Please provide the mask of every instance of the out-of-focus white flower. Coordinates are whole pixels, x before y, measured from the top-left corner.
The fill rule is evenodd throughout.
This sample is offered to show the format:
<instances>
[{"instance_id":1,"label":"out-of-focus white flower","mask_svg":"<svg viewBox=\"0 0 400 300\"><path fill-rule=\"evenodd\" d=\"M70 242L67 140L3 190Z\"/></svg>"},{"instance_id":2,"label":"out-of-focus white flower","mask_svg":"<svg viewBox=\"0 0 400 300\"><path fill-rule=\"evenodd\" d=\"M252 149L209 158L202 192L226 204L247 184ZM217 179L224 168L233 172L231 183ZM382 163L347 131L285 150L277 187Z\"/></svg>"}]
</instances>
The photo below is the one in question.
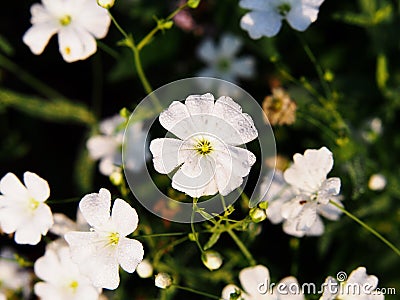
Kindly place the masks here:
<instances>
[{"instance_id":1,"label":"out-of-focus white flower","mask_svg":"<svg viewBox=\"0 0 400 300\"><path fill-rule=\"evenodd\" d=\"M56 250L52 249L47 249L44 256L37 260L34 265L34 272L43 282L36 283L34 287L35 294L43 300L52 300L56 299L63 300L79 300L83 299L92 300L90 299L97 300L101 291L101 289L94 287L89 278L80 273L78 267L71 259L71 255L68 247L64 246Z\"/></svg>"},{"instance_id":2,"label":"out-of-focus white flower","mask_svg":"<svg viewBox=\"0 0 400 300\"><path fill-rule=\"evenodd\" d=\"M202 253L202 261L205 266L211 271L216 270L220 268L223 262L222 256L216 251L212 250L208 250Z\"/></svg>"},{"instance_id":3,"label":"out-of-focus white flower","mask_svg":"<svg viewBox=\"0 0 400 300\"><path fill-rule=\"evenodd\" d=\"M304 156L298 153L293 156L294 164L284 172L284 179L291 187L295 196L290 200L282 204L281 211L281 215L285 219L284 226L284 231L289 234L300 237L304 235L321 235L324 231L324 226L319 214L323 215L329 219L336 220L340 214L340 210L328 202L331 200L341 205L339 194L341 182L339 178L331 178L327 179L327 175L333 167L333 159L332 154L325 146L318 150L312 149L305 150Z\"/></svg>"},{"instance_id":4,"label":"out-of-focus white flower","mask_svg":"<svg viewBox=\"0 0 400 300\"><path fill-rule=\"evenodd\" d=\"M273 290L270 289L271 285L269 269L262 265L258 265L256 266L246 268L240 271L239 276L240 283L243 289L243 290L236 286L237 285L230 284L225 287L222 292L222 299L227 300L233 299L254 300L301 300L305 299L298 281L292 276L284 278L275 286Z\"/></svg>"},{"instance_id":5,"label":"out-of-focus white flower","mask_svg":"<svg viewBox=\"0 0 400 300\"><path fill-rule=\"evenodd\" d=\"M77 211L76 217L76 221L74 221L69 218L65 215L61 213L57 213L53 214L54 222L53 226L50 228L50 232L56 235L61 236L70 231L84 231L89 230L90 227L83 216L83 215L79 209Z\"/></svg>"},{"instance_id":6,"label":"out-of-focus white flower","mask_svg":"<svg viewBox=\"0 0 400 300\"><path fill-rule=\"evenodd\" d=\"M130 273L134 272L138 264L142 261L144 253L142 244L137 240L126 238L126 236L132 233L137 228L138 222L138 216L135 210L128 203L121 199L116 199L112 208L111 216L110 217L111 197L110 192L106 189L100 189L99 193L94 193L84 196L80 202L79 207L84 217L91 227L91 232L79 232L75 231L66 233L64 237L67 242L70 246L72 259L78 266L82 274L87 275L95 286L110 289L116 289L119 284L119 265L126 271Z\"/></svg>"},{"instance_id":7,"label":"out-of-focus white flower","mask_svg":"<svg viewBox=\"0 0 400 300\"><path fill-rule=\"evenodd\" d=\"M29 46L30 50L37 55L41 54L51 38L54 34L58 34L58 42L60 52L66 62L73 62L79 60L83 60L95 53L97 49L96 38L100 39L105 37L108 31L110 24L110 17L105 9L98 6L95 0L73 0L69 1L59 0L42 0L42 4L34 4L31 8L32 19L31 17L32 27L24 34L23 39L24 43Z\"/></svg>"},{"instance_id":8,"label":"out-of-focus white flower","mask_svg":"<svg viewBox=\"0 0 400 300\"><path fill-rule=\"evenodd\" d=\"M361 135L364 140L370 143L374 142L382 135L383 131L383 126L382 121L380 118L376 117L366 121L363 125L361 132Z\"/></svg>"},{"instance_id":9,"label":"out-of-focus white flower","mask_svg":"<svg viewBox=\"0 0 400 300\"><path fill-rule=\"evenodd\" d=\"M384 189L386 187L387 181L384 175L380 174L373 174L370 178L368 184L368 188L371 190L376 191L380 191Z\"/></svg>"},{"instance_id":10,"label":"out-of-focus white flower","mask_svg":"<svg viewBox=\"0 0 400 300\"><path fill-rule=\"evenodd\" d=\"M211 39L207 39L202 42L199 47L197 53L200 59L207 64L207 67L198 72L196 76L203 77L213 77L225 80L231 82L236 82L238 78L242 78L246 79L254 76L254 69L255 61L251 56L236 57L242 45L241 39L230 34L226 34L221 37L219 45L216 45Z\"/></svg>"},{"instance_id":11,"label":"out-of-focus white flower","mask_svg":"<svg viewBox=\"0 0 400 300\"><path fill-rule=\"evenodd\" d=\"M244 15L241 20L241 28L248 31L251 38L256 39L263 37L261 36L271 37L275 36L279 31L282 25L282 20L286 20L293 29L300 31L305 31L317 18L320 6L324 0L270 0L266 1L262 0L241 0L239 4L242 8L252 10Z\"/></svg>"},{"instance_id":12,"label":"out-of-focus white flower","mask_svg":"<svg viewBox=\"0 0 400 300\"><path fill-rule=\"evenodd\" d=\"M100 160L99 169L103 175L108 176L121 171L122 161L122 145L125 127L124 125L125 119L119 115L115 115L102 121L100 124L100 131L101 135L97 135L90 138L87 142L87 146L90 156L95 160ZM135 172L140 170L143 166L143 160L145 148L146 134L142 129L143 125L140 121L132 124L126 129L130 131L128 135L129 139L126 143L131 143L139 146L135 147L129 147L132 153L125 153L125 163L124 167L130 171Z\"/></svg>"},{"instance_id":13,"label":"out-of-focus white flower","mask_svg":"<svg viewBox=\"0 0 400 300\"><path fill-rule=\"evenodd\" d=\"M29 297L31 287L30 286L31 280L29 272L21 268L17 262L12 260L14 257L14 253L9 249L4 249L1 251L0 266L0 295L3 294L5 298L3 299L7 299L6 296L8 294L22 291L25 298Z\"/></svg>"},{"instance_id":14,"label":"out-of-focus white flower","mask_svg":"<svg viewBox=\"0 0 400 300\"><path fill-rule=\"evenodd\" d=\"M140 278L148 278L152 276L153 274L153 267L149 260L147 259L143 259L141 263L137 266L136 271Z\"/></svg>"},{"instance_id":15,"label":"out-of-focus white flower","mask_svg":"<svg viewBox=\"0 0 400 300\"><path fill-rule=\"evenodd\" d=\"M172 284L172 279L170 275L166 273L158 273L155 277L155 286L162 289L165 289L171 286Z\"/></svg>"},{"instance_id":16,"label":"out-of-focus white flower","mask_svg":"<svg viewBox=\"0 0 400 300\"><path fill-rule=\"evenodd\" d=\"M16 243L21 244L26 244L35 245L39 243L41 239L41 235L46 235L53 222L52 212L49 207L45 202L48 198L50 194L50 190L47 181L35 174L30 172L24 172L24 179L25 187L13 173L6 174L0 181L0 191L2 195L0 195L0 225L3 231L8 234L16 232L14 238Z\"/></svg>"},{"instance_id":17,"label":"out-of-focus white flower","mask_svg":"<svg viewBox=\"0 0 400 300\"><path fill-rule=\"evenodd\" d=\"M174 101L167 110L161 113L159 120L162 126L179 138L164 138L154 139L150 145L150 150L153 155L153 161L156 172L167 174L180 167L172 177L172 187L187 194L192 197L200 197L206 195L213 195L219 192L223 195L227 195L242 184L243 178L249 174L251 167L256 161L255 155L249 151L238 146L251 141L257 137L258 133L250 116L242 112L242 108L229 97L223 96L214 101L214 96L208 93L203 95L192 95L187 97L185 103Z\"/></svg>"},{"instance_id":18,"label":"out-of-focus white flower","mask_svg":"<svg viewBox=\"0 0 400 300\"><path fill-rule=\"evenodd\" d=\"M349 276L345 282L338 277L337 279L329 276L323 285L324 286L324 290L323 294L320 298L320 300L332 300L336 299L349 300L382 300L385 298L383 294L375 290L378 286L378 278L373 275L367 275L365 267L358 267L357 269L351 272Z\"/></svg>"},{"instance_id":19,"label":"out-of-focus white flower","mask_svg":"<svg viewBox=\"0 0 400 300\"><path fill-rule=\"evenodd\" d=\"M115 0L97 0L98 5L102 7L102 8L109 9L114 6Z\"/></svg>"}]
</instances>

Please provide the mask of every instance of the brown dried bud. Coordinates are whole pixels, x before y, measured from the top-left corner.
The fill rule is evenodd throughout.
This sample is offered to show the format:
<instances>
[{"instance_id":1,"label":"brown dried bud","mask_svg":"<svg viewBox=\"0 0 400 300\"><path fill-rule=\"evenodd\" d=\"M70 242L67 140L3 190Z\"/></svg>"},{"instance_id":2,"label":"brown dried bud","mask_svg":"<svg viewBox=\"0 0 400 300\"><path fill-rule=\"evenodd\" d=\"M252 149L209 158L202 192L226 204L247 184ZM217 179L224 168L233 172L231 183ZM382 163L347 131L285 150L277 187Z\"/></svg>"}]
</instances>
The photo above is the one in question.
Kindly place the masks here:
<instances>
[{"instance_id":1,"label":"brown dried bud","mask_svg":"<svg viewBox=\"0 0 400 300\"><path fill-rule=\"evenodd\" d=\"M289 125L295 122L295 117L297 107L288 94L281 88L272 88L272 95L265 97L262 106L265 114L268 120L271 125L282 125L286 124Z\"/></svg>"}]
</instances>

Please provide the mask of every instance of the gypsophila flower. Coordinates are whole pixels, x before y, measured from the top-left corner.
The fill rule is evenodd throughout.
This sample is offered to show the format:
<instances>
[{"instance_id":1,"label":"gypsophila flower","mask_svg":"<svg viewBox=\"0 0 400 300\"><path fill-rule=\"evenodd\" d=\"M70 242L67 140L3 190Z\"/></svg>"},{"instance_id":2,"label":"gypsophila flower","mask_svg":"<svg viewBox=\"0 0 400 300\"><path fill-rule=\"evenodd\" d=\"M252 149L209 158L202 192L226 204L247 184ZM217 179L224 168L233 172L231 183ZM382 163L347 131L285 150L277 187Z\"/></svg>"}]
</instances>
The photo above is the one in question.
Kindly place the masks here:
<instances>
[{"instance_id":1,"label":"gypsophila flower","mask_svg":"<svg viewBox=\"0 0 400 300\"><path fill-rule=\"evenodd\" d=\"M333 300L337 299L344 300L382 300L385 298L383 294L375 290L378 286L378 278L373 275L367 275L365 267L358 267L357 269L351 272L349 276L345 282L341 281L329 276L326 280L324 284L324 290L323 294L320 298L320 300Z\"/></svg>"},{"instance_id":2,"label":"gypsophila flower","mask_svg":"<svg viewBox=\"0 0 400 300\"><path fill-rule=\"evenodd\" d=\"M57 33L58 37L59 50L66 62L73 62L79 60L84 60L96 52L97 47L95 38L100 39L105 37L108 31L111 19L106 10L97 5L96 0L42 0L42 4L34 4L31 8L32 19L31 17L32 27L24 34L23 39L24 43L29 46L30 50L37 55L41 54L52 36Z\"/></svg>"},{"instance_id":3,"label":"gypsophila flower","mask_svg":"<svg viewBox=\"0 0 400 300\"><path fill-rule=\"evenodd\" d=\"M50 190L47 181L35 174L30 172L24 172L24 179L25 187L13 173L6 174L0 181L0 191L2 195L0 195L0 227L6 234L15 233L14 238L16 243L21 244L26 244L35 245L39 243L42 235L46 235L53 222L52 212L49 207L45 202L48 198L50 194Z\"/></svg>"},{"instance_id":4,"label":"gypsophila flower","mask_svg":"<svg viewBox=\"0 0 400 300\"><path fill-rule=\"evenodd\" d=\"M108 176L121 171L122 161L122 146L125 127L124 125L125 119L119 115L114 115L114 116L106 119L101 122L99 127L101 134L88 138L87 145L90 157L96 160L100 160L99 169L103 175ZM147 155L144 145L145 145L146 135L142 129L143 125L140 121L129 125L128 129L130 134L126 135L130 138L126 143L131 143L139 146L135 147L129 147L132 153L125 153L125 168L133 172L139 171L143 166L144 156Z\"/></svg>"},{"instance_id":5,"label":"gypsophila flower","mask_svg":"<svg viewBox=\"0 0 400 300\"><path fill-rule=\"evenodd\" d=\"M162 126L179 138L161 138L153 140L150 145L150 150L153 155L153 161L156 171L163 174L168 174L180 166L172 178L172 187L187 194L192 197L200 197L206 195L213 195L218 192L223 195L227 195L242 184L243 178L249 174L250 170L256 159L253 153L239 146L251 141L257 137L258 133L250 116L242 112L241 107L229 97L223 96L214 101L213 94L193 95L187 97L185 103L174 101L167 110L161 113L159 120Z\"/></svg>"},{"instance_id":6,"label":"gypsophila flower","mask_svg":"<svg viewBox=\"0 0 400 300\"><path fill-rule=\"evenodd\" d=\"M224 34L221 38L219 45L217 45L210 39L204 40L200 45L197 51L198 56L203 62L207 64L207 67L198 72L196 76L203 77L212 77L222 79L231 82L236 82L238 78L242 78L246 79L254 76L254 68L255 62L253 58L249 56L244 56L239 58L235 58L243 45L240 39L230 34Z\"/></svg>"},{"instance_id":7,"label":"gypsophila flower","mask_svg":"<svg viewBox=\"0 0 400 300\"><path fill-rule=\"evenodd\" d=\"M221 296L223 300L237 299L250 300L301 300L305 299L300 286L296 279L291 276L283 279L271 290L272 287L268 268L262 265L255 266L246 268L240 271L239 276L240 283L243 289L243 290L232 284L227 285L223 290Z\"/></svg>"},{"instance_id":8,"label":"gypsophila flower","mask_svg":"<svg viewBox=\"0 0 400 300\"><path fill-rule=\"evenodd\" d=\"M287 92L281 88L272 88L272 95L267 96L263 101L262 106L264 112L267 118L267 122L268 122L272 125L289 125L294 123L296 118L296 103L292 101L292 100Z\"/></svg>"},{"instance_id":9,"label":"gypsophila flower","mask_svg":"<svg viewBox=\"0 0 400 300\"><path fill-rule=\"evenodd\" d=\"M45 255L37 260L34 265L34 272L43 282L36 283L34 287L35 294L43 300L79 300L83 299L88 300L97 300L101 291L101 289L94 287L89 278L81 274L76 264L71 259L71 255L68 247L64 246L57 249L49 248L46 250Z\"/></svg>"},{"instance_id":10,"label":"gypsophila flower","mask_svg":"<svg viewBox=\"0 0 400 300\"><path fill-rule=\"evenodd\" d=\"M170 275L166 273L158 273L155 277L155 286L162 289L165 289L171 286L172 284L172 279Z\"/></svg>"},{"instance_id":11,"label":"gypsophila flower","mask_svg":"<svg viewBox=\"0 0 400 300\"><path fill-rule=\"evenodd\" d=\"M72 259L79 267L81 273L89 277L93 284L97 287L101 287L109 289L116 289L119 284L119 265L126 271L130 273L134 272L138 264L142 261L144 253L142 244L137 240L126 238L126 236L134 232L138 224L138 216L135 210L128 203L121 199L116 199L112 208L111 216L110 217L111 195L107 189L100 189L99 193L94 193L84 196L80 202L79 207L84 217L91 227L91 232L79 232L75 231L66 233L64 237L67 242L70 246Z\"/></svg>"},{"instance_id":12,"label":"gypsophila flower","mask_svg":"<svg viewBox=\"0 0 400 300\"><path fill-rule=\"evenodd\" d=\"M142 278L148 278L152 276L153 274L153 267L149 260L147 259L143 259L139 264L136 269L137 274Z\"/></svg>"},{"instance_id":13,"label":"gypsophila flower","mask_svg":"<svg viewBox=\"0 0 400 300\"><path fill-rule=\"evenodd\" d=\"M257 39L263 37L261 36L271 37L275 36L279 31L282 25L282 20L286 20L293 29L300 31L305 31L317 18L320 6L324 0L241 0L239 4L243 8L251 10L241 18L241 28L247 31L252 39Z\"/></svg>"},{"instance_id":14,"label":"gypsophila flower","mask_svg":"<svg viewBox=\"0 0 400 300\"><path fill-rule=\"evenodd\" d=\"M368 188L371 190L376 191L380 191L382 190L386 187L387 181L385 176L381 174L373 174L370 178L368 182Z\"/></svg>"}]
</instances>

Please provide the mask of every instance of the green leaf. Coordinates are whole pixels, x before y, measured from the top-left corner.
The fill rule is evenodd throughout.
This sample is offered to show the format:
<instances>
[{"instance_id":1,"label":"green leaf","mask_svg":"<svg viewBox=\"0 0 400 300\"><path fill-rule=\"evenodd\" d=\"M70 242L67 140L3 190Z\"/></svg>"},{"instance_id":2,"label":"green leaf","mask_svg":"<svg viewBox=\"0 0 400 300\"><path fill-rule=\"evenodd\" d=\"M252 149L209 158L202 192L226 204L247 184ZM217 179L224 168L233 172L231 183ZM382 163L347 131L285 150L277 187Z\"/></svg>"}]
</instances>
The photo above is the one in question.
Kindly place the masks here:
<instances>
[{"instance_id":1,"label":"green leaf","mask_svg":"<svg viewBox=\"0 0 400 300\"><path fill-rule=\"evenodd\" d=\"M0 89L0 106L10 107L31 116L41 119L59 123L65 123L69 122L89 125L93 125L96 123L96 119L92 112L84 105L67 100L47 100L37 97L20 94L10 90L4 89Z\"/></svg>"},{"instance_id":2,"label":"green leaf","mask_svg":"<svg viewBox=\"0 0 400 300\"><path fill-rule=\"evenodd\" d=\"M219 232L214 232L206 243L203 248L205 249L203 250L207 250L211 248L216 244L220 237L221 233Z\"/></svg>"},{"instance_id":3,"label":"green leaf","mask_svg":"<svg viewBox=\"0 0 400 300\"><path fill-rule=\"evenodd\" d=\"M8 41L1 35L0 36L0 51L1 51L5 54L9 56L11 56L13 55L15 51L14 49Z\"/></svg>"},{"instance_id":4,"label":"green leaf","mask_svg":"<svg viewBox=\"0 0 400 300\"><path fill-rule=\"evenodd\" d=\"M194 9L198 7L200 3L201 0L188 0L188 2L187 3L190 8Z\"/></svg>"},{"instance_id":5,"label":"green leaf","mask_svg":"<svg viewBox=\"0 0 400 300\"><path fill-rule=\"evenodd\" d=\"M389 75L387 65L387 60L385 55L384 54L380 54L377 56L376 75L376 80L377 84L380 89L385 89L388 78L389 80Z\"/></svg>"}]
</instances>

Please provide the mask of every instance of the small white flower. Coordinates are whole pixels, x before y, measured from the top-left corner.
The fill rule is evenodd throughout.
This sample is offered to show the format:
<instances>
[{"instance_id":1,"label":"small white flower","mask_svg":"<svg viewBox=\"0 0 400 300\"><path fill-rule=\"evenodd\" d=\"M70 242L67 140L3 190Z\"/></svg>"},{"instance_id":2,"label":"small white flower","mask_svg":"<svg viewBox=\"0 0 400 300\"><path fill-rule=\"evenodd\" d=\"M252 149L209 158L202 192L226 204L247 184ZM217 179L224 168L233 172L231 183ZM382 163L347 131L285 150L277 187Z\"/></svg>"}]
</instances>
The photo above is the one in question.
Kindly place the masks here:
<instances>
[{"instance_id":1,"label":"small white flower","mask_svg":"<svg viewBox=\"0 0 400 300\"><path fill-rule=\"evenodd\" d=\"M235 299L252 300L301 300L305 299L298 281L292 276L284 278L275 286L273 290L270 289L271 283L269 269L262 265L255 266L246 268L240 271L239 276L240 283L243 289L243 291L235 285L231 284L225 287L222 292L222 299L225 300ZM231 296L236 296L237 298L231 298ZM279 285L280 289L276 289ZM296 291L294 287L296 287Z\"/></svg>"},{"instance_id":2,"label":"small white flower","mask_svg":"<svg viewBox=\"0 0 400 300\"><path fill-rule=\"evenodd\" d=\"M323 294L320 298L320 300L332 300L336 299L347 300L382 300L385 298L384 295L376 291L378 284L378 278L373 275L367 275L365 267L358 267L357 269L351 272L351 273L345 282L342 281L338 282L335 278L331 277L327 278L324 284L324 290Z\"/></svg>"},{"instance_id":3,"label":"small white flower","mask_svg":"<svg viewBox=\"0 0 400 300\"><path fill-rule=\"evenodd\" d=\"M81 212L86 220L92 228L90 232L69 232L65 234L64 238L70 246L72 259L78 266L83 275L87 275L95 286L110 289L116 289L119 284L119 265L126 271L130 273L134 272L138 264L142 261L144 253L142 244L137 240L126 238L126 236L134 232L138 224L138 216L135 210L128 203L121 199L116 199L112 208L111 216L110 217L111 195L107 189L100 189L99 193L94 193L86 195L81 201L79 205Z\"/></svg>"},{"instance_id":4,"label":"small white flower","mask_svg":"<svg viewBox=\"0 0 400 300\"><path fill-rule=\"evenodd\" d=\"M31 12L32 16L31 20L32 26L23 36L23 41L35 55L41 54L52 36L57 33L58 37L59 50L66 62L73 62L79 60L84 60L96 52L97 47L95 38L101 39L105 37L108 31L111 20L106 9L97 6L96 0L67 1L63 0L42 0L42 4L34 4L31 8Z\"/></svg>"},{"instance_id":5,"label":"small white flower","mask_svg":"<svg viewBox=\"0 0 400 300\"><path fill-rule=\"evenodd\" d=\"M179 167L172 179L172 187L187 194L192 197L200 197L206 195L213 195L219 192L223 195L227 195L242 184L243 178L249 174L251 167L256 161L254 154L247 150L238 146L251 141L257 137L258 133L250 116L242 112L241 107L229 97L223 96L214 101L213 94L193 95L186 98L185 104L174 100L167 110L161 113L159 120L162 126L179 138L161 138L153 140L150 145L150 150L153 155L153 161L156 172L167 174Z\"/></svg>"},{"instance_id":6,"label":"small white flower","mask_svg":"<svg viewBox=\"0 0 400 300\"><path fill-rule=\"evenodd\" d=\"M25 187L13 173L6 174L0 181L0 191L2 195L0 195L0 225L3 231L8 234L16 232L14 238L16 243L21 244L26 244L35 245L39 243L41 239L41 235L46 235L53 222L52 212L49 207L45 202L48 198L50 194L50 190L47 181L35 174L30 172L24 172L24 179Z\"/></svg>"},{"instance_id":7,"label":"small white flower","mask_svg":"<svg viewBox=\"0 0 400 300\"><path fill-rule=\"evenodd\" d=\"M328 202L331 200L341 205L339 195L340 189L340 179L335 177L327 179L327 175L333 167L333 159L332 154L325 146L318 150L310 149L305 151L304 155L298 154L293 155L294 164L284 172L284 178L287 183L291 185L295 197L282 205L281 210L282 217L285 219L284 226L284 231L289 234L300 237L304 235L321 235L324 230L324 226L319 214L323 215L329 219L336 220L340 214L340 210Z\"/></svg>"},{"instance_id":8,"label":"small white flower","mask_svg":"<svg viewBox=\"0 0 400 300\"><path fill-rule=\"evenodd\" d=\"M137 274L142 278L148 278L152 276L153 274L153 267L149 260L147 259L143 259L142 262L140 262L136 269Z\"/></svg>"},{"instance_id":9,"label":"small white flower","mask_svg":"<svg viewBox=\"0 0 400 300\"><path fill-rule=\"evenodd\" d=\"M385 176L381 174L373 174L370 178L368 184L368 188L371 190L375 191L379 191L383 190L386 186L387 182Z\"/></svg>"},{"instance_id":10,"label":"small white flower","mask_svg":"<svg viewBox=\"0 0 400 300\"><path fill-rule=\"evenodd\" d=\"M293 29L300 31L304 31L309 27L311 23L315 22L317 18L320 6L324 0L251 0L241 0L239 5L243 8L252 10L241 18L241 28L248 31L251 38L256 39L263 37L261 36L271 37L275 36L279 31L282 25L282 20L285 19Z\"/></svg>"},{"instance_id":11,"label":"small white flower","mask_svg":"<svg viewBox=\"0 0 400 300\"><path fill-rule=\"evenodd\" d=\"M17 262L12 260L15 254L10 249L5 249L1 251L0 266L0 295L3 293L7 294L13 291L13 293L22 291L25 298L29 298L30 290L30 284L31 280L30 277L30 273L25 270L21 268Z\"/></svg>"},{"instance_id":12,"label":"small white flower","mask_svg":"<svg viewBox=\"0 0 400 300\"><path fill-rule=\"evenodd\" d=\"M50 232L56 235L61 236L70 231L84 231L89 230L90 227L84 218L80 210L78 208L76 216L76 221L74 221L69 218L65 215L61 213L57 213L53 214L54 222L53 226L50 228Z\"/></svg>"},{"instance_id":13,"label":"small white flower","mask_svg":"<svg viewBox=\"0 0 400 300\"><path fill-rule=\"evenodd\" d=\"M97 300L101 291L101 289L94 287L88 277L85 276L80 273L78 267L71 259L69 248L65 246L57 249L57 252L53 249L47 249L44 256L37 260L34 265L34 271L38 278L44 281L36 283L34 287L35 294L43 300L51 300L55 299L64 300L78 300L82 299L89 300Z\"/></svg>"},{"instance_id":14,"label":"small white flower","mask_svg":"<svg viewBox=\"0 0 400 300\"><path fill-rule=\"evenodd\" d=\"M155 277L155 286L162 289L165 289L171 286L172 284L172 279L170 275L166 273L158 273Z\"/></svg>"},{"instance_id":15,"label":"small white flower","mask_svg":"<svg viewBox=\"0 0 400 300\"><path fill-rule=\"evenodd\" d=\"M103 175L108 176L120 172L122 164L122 146L125 127L124 125L125 119L119 115L115 115L102 121L100 124L100 131L101 135L97 135L90 138L87 142L87 146L90 156L95 160L100 160L99 169ZM145 145L146 135L142 129L143 125L140 121L128 126L129 133L127 136L131 139L125 142L134 144L139 146L135 147L129 147L132 153L125 153L125 168L134 172L139 171L143 166L143 160L145 148L143 145Z\"/></svg>"},{"instance_id":16,"label":"small white flower","mask_svg":"<svg viewBox=\"0 0 400 300\"><path fill-rule=\"evenodd\" d=\"M226 34L221 37L219 45L216 45L211 39L207 39L202 42L199 47L197 53L200 59L207 64L207 67L198 72L196 76L203 77L212 77L222 79L231 82L235 82L239 78L245 78L243 79L251 78L254 74L254 68L255 62L253 58L249 56L244 56L236 59L236 57L242 45L241 39L230 34Z\"/></svg>"}]
</instances>

